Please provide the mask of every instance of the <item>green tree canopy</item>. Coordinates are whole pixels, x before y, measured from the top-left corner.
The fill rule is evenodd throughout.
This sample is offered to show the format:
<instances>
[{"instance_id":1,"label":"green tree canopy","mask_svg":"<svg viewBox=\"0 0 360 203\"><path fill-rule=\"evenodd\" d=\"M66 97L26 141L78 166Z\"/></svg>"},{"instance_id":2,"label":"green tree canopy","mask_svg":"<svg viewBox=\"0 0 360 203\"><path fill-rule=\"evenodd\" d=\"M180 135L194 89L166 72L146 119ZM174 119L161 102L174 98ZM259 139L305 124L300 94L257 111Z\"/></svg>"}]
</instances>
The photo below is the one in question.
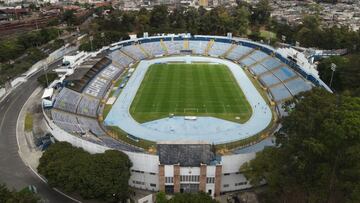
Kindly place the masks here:
<instances>
[{"instance_id":1,"label":"green tree canopy","mask_svg":"<svg viewBox=\"0 0 360 203\"><path fill-rule=\"evenodd\" d=\"M337 68L333 75L332 88L338 92L349 91L352 95L356 96L360 96L360 54L353 54L343 57L337 56L324 59L319 63L318 68L320 75L321 79L328 84L330 83L332 72L331 68L331 63L336 64Z\"/></svg>"},{"instance_id":2,"label":"green tree canopy","mask_svg":"<svg viewBox=\"0 0 360 203\"><path fill-rule=\"evenodd\" d=\"M158 5L160 6L154 6L154 7L150 14L150 23L151 27L155 29L155 33L157 31L166 32L166 31L169 27L169 14L167 6L163 5Z\"/></svg>"},{"instance_id":3,"label":"green tree canopy","mask_svg":"<svg viewBox=\"0 0 360 203\"><path fill-rule=\"evenodd\" d=\"M0 202L5 203L35 203L39 202L40 198L35 194L31 192L27 189L26 188L20 191L16 191L14 190L12 191L7 188L4 184L0 184Z\"/></svg>"},{"instance_id":4,"label":"green tree canopy","mask_svg":"<svg viewBox=\"0 0 360 203\"><path fill-rule=\"evenodd\" d=\"M264 24L268 23L269 19L270 19L271 9L269 2L269 0L260 0L255 6L253 9L252 18L253 23L256 24Z\"/></svg>"},{"instance_id":5,"label":"green tree canopy","mask_svg":"<svg viewBox=\"0 0 360 203\"><path fill-rule=\"evenodd\" d=\"M276 139L277 143L276 147L270 147L258 153L255 159L242 166L242 170L253 185L264 183L265 180L268 185L266 196L268 202L360 202L360 98L341 95L333 95L321 89L316 89L311 92L307 92L300 95L293 102L295 108L282 122L283 126L276 135Z\"/></svg>"},{"instance_id":6,"label":"green tree canopy","mask_svg":"<svg viewBox=\"0 0 360 203\"><path fill-rule=\"evenodd\" d=\"M129 195L129 190L128 183L130 176L130 168L132 164L127 155L119 151L109 150L101 154L90 154L79 148L73 147L68 143L61 142L51 145L49 148L43 155L40 160L38 171L47 179L49 184L53 187L58 187L67 192L76 192L86 199L100 199L111 202L125 201Z\"/></svg>"},{"instance_id":7,"label":"green tree canopy","mask_svg":"<svg viewBox=\"0 0 360 203\"><path fill-rule=\"evenodd\" d=\"M76 22L76 17L73 10L66 10L63 14L62 20L66 22L68 26L69 25L70 26L75 24Z\"/></svg>"}]
</instances>

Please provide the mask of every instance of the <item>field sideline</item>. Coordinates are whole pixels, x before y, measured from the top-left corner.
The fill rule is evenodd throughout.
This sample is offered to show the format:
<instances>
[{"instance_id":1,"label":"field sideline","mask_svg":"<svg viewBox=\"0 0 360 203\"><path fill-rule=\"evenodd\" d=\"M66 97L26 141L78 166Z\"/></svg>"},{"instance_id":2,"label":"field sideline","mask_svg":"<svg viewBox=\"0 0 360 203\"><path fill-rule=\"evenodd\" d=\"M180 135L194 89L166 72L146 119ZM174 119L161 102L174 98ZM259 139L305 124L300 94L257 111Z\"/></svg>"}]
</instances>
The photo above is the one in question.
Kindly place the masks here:
<instances>
[{"instance_id":1,"label":"field sideline","mask_svg":"<svg viewBox=\"0 0 360 203\"><path fill-rule=\"evenodd\" d=\"M197 63L191 64L172 63L168 64L154 64L149 68L141 85L130 107L130 112L134 119L141 123L161 118L168 117L170 113L180 116L190 115L203 116L211 116L237 122L244 123L251 117L252 111L249 104L231 72L225 65Z\"/></svg>"}]
</instances>

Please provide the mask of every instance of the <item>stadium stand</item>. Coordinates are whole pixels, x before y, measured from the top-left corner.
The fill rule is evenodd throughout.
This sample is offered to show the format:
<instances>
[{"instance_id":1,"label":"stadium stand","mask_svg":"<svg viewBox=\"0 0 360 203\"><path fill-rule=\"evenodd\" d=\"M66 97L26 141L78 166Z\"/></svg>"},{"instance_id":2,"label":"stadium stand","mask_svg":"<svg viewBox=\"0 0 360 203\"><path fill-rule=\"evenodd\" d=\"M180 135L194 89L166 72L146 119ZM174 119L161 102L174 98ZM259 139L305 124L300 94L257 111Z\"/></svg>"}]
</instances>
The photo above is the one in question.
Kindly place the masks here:
<instances>
[{"instance_id":1,"label":"stadium stand","mask_svg":"<svg viewBox=\"0 0 360 203\"><path fill-rule=\"evenodd\" d=\"M251 48L239 45L237 46L235 47L237 48L235 48L230 52L229 53L226 57L228 59L236 61L238 60L242 57L251 52L253 49Z\"/></svg>"},{"instance_id":2,"label":"stadium stand","mask_svg":"<svg viewBox=\"0 0 360 203\"><path fill-rule=\"evenodd\" d=\"M216 57L224 55L228 49L229 50L231 48L231 44L227 43L217 42L215 42L209 51L209 55L212 56Z\"/></svg>"},{"instance_id":3,"label":"stadium stand","mask_svg":"<svg viewBox=\"0 0 360 203\"><path fill-rule=\"evenodd\" d=\"M98 76L103 78L111 80L118 77L120 73L121 74L124 71L124 67L122 67L118 68L113 65L110 65L104 69L100 72Z\"/></svg>"},{"instance_id":4,"label":"stadium stand","mask_svg":"<svg viewBox=\"0 0 360 203\"><path fill-rule=\"evenodd\" d=\"M255 61L260 61L266 58L267 57L269 56L265 53L258 50L255 51L251 54L247 57L249 57L253 59Z\"/></svg>"},{"instance_id":5,"label":"stadium stand","mask_svg":"<svg viewBox=\"0 0 360 203\"><path fill-rule=\"evenodd\" d=\"M67 88L63 88L57 96L54 104L54 108L60 109L66 111L74 113L76 113L77 108L78 104L81 99L81 94Z\"/></svg>"},{"instance_id":6,"label":"stadium stand","mask_svg":"<svg viewBox=\"0 0 360 203\"><path fill-rule=\"evenodd\" d=\"M284 81L291 78L296 76L295 72L288 68L284 66L285 67L282 67L273 71L273 73L276 77L282 81Z\"/></svg>"},{"instance_id":7,"label":"stadium stand","mask_svg":"<svg viewBox=\"0 0 360 203\"><path fill-rule=\"evenodd\" d=\"M107 89L110 85L112 80L118 77L126 69L123 67L118 68L113 65L109 65L101 72L89 82L89 83L85 88L83 92L84 93L90 96L98 98L102 98L104 94L105 94Z\"/></svg>"},{"instance_id":8,"label":"stadium stand","mask_svg":"<svg viewBox=\"0 0 360 203\"><path fill-rule=\"evenodd\" d=\"M269 70L271 70L283 64L278 60L275 59L271 57L272 58L269 58L262 62L261 64Z\"/></svg>"},{"instance_id":9,"label":"stadium stand","mask_svg":"<svg viewBox=\"0 0 360 203\"><path fill-rule=\"evenodd\" d=\"M249 68L250 72L255 75L260 75L264 73L268 72L268 68L267 70L262 64L257 64Z\"/></svg>"},{"instance_id":10,"label":"stadium stand","mask_svg":"<svg viewBox=\"0 0 360 203\"><path fill-rule=\"evenodd\" d=\"M88 132L90 132L95 135L97 136L101 136L105 135L105 133L101 128L97 120L94 119L81 116L77 116L77 119L80 126Z\"/></svg>"},{"instance_id":11,"label":"stadium stand","mask_svg":"<svg viewBox=\"0 0 360 203\"><path fill-rule=\"evenodd\" d=\"M154 56L158 56L166 54L165 53L161 46L160 46L159 42L149 42L147 43L142 43L141 46L149 53Z\"/></svg>"},{"instance_id":12,"label":"stadium stand","mask_svg":"<svg viewBox=\"0 0 360 203\"><path fill-rule=\"evenodd\" d=\"M77 68L76 69L75 73L66 78L67 81L71 81L71 86L68 87L78 92L82 92L87 85L97 74L111 63L110 59L106 57L102 57L100 58L91 59L86 62Z\"/></svg>"},{"instance_id":13,"label":"stadium stand","mask_svg":"<svg viewBox=\"0 0 360 203\"><path fill-rule=\"evenodd\" d=\"M101 128L99 124L96 119L86 117L58 110L52 110L51 112L53 120L59 127L68 132L77 135L82 135L86 133L91 133L96 136L100 136L105 135L105 133Z\"/></svg>"},{"instance_id":14,"label":"stadium stand","mask_svg":"<svg viewBox=\"0 0 360 203\"><path fill-rule=\"evenodd\" d=\"M66 131L77 135L85 133L85 130L79 125L76 117L74 114L66 113L66 112L53 109L51 112L53 120L59 127Z\"/></svg>"},{"instance_id":15,"label":"stadium stand","mask_svg":"<svg viewBox=\"0 0 360 203\"><path fill-rule=\"evenodd\" d=\"M259 78L260 82L266 87L272 86L281 82L278 78L274 77L275 76L271 73L267 74L266 74Z\"/></svg>"},{"instance_id":16,"label":"stadium stand","mask_svg":"<svg viewBox=\"0 0 360 203\"><path fill-rule=\"evenodd\" d=\"M196 41L190 40L189 43L189 49L193 51L193 53L199 55L203 55L207 46L208 42L206 41Z\"/></svg>"},{"instance_id":17,"label":"stadium stand","mask_svg":"<svg viewBox=\"0 0 360 203\"><path fill-rule=\"evenodd\" d=\"M169 56L170 55L180 54L180 51L184 49L183 44L184 44L183 41L178 41L172 40L170 41L164 41L165 46L166 45Z\"/></svg>"},{"instance_id":18,"label":"stadium stand","mask_svg":"<svg viewBox=\"0 0 360 203\"><path fill-rule=\"evenodd\" d=\"M241 60L240 63L240 64L244 65L248 67L256 63L258 61L256 61L250 57L248 56L247 56Z\"/></svg>"},{"instance_id":19,"label":"stadium stand","mask_svg":"<svg viewBox=\"0 0 360 203\"><path fill-rule=\"evenodd\" d=\"M286 87L281 83L278 84L280 85L274 86L269 88L269 90L275 102L281 102L283 100L291 98L292 95L290 93Z\"/></svg>"},{"instance_id":20,"label":"stadium stand","mask_svg":"<svg viewBox=\"0 0 360 203\"><path fill-rule=\"evenodd\" d=\"M290 80L285 83L285 86L288 88L292 95L295 95L301 92L307 91L311 89L312 88L310 84L302 79L303 78L297 77L296 79Z\"/></svg>"},{"instance_id":21,"label":"stadium stand","mask_svg":"<svg viewBox=\"0 0 360 203\"><path fill-rule=\"evenodd\" d=\"M80 114L92 117L96 117L97 115L97 109L99 105L100 101L99 99L92 98L88 96L84 95L83 95L79 104L77 108L77 113Z\"/></svg>"},{"instance_id":22,"label":"stadium stand","mask_svg":"<svg viewBox=\"0 0 360 203\"><path fill-rule=\"evenodd\" d=\"M138 60L142 60L148 57L142 52L138 46L132 45L130 46L126 46L121 49L121 50L134 58Z\"/></svg>"},{"instance_id":23,"label":"stadium stand","mask_svg":"<svg viewBox=\"0 0 360 203\"><path fill-rule=\"evenodd\" d=\"M111 59L122 65L124 67L128 67L133 61L134 63L134 60L125 54L120 51L121 50L117 50L113 52L110 55Z\"/></svg>"}]
</instances>

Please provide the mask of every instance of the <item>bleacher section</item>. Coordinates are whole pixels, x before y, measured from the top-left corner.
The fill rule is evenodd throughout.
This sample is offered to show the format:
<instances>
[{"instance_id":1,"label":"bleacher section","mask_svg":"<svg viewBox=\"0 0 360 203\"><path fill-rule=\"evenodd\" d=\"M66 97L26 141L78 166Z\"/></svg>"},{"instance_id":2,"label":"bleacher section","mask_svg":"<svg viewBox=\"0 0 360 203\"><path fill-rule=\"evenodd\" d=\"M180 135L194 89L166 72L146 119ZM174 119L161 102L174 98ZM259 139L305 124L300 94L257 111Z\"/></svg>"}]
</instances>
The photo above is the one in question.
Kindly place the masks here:
<instances>
[{"instance_id":1,"label":"bleacher section","mask_svg":"<svg viewBox=\"0 0 360 203\"><path fill-rule=\"evenodd\" d=\"M265 68L262 64L257 64L253 66L252 66L249 68L250 72L254 74L255 75L260 75L269 71L269 70Z\"/></svg>"},{"instance_id":2,"label":"bleacher section","mask_svg":"<svg viewBox=\"0 0 360 203\"><path fill-rule=\"evenodd\" d=\"M76 134L80 134L85 133L85 132L78 123L76 118L77 117L72 114L57 110L53 109L51 112L52 118L56 125L57 125L64 130L71 133Z\"/></svg>"},{"instance_id":3,"label":"bleacher section","mask_svg":"<svg viewBox=\"0 0 360 203\"><path fill-rule=\"evenodd\" d=\"M260 61L266 58L267 57L269 56L265 53L261 51L257 50L255 51L251 54L247 57L249 57L253 59L255 61Z\"/></svg>"},{"instance_id":4,"label":"bleacher section","mask_svg":"<svg viewBox=\"0 0 360 203\"><path fill-rule=\"evenodd\" d=\"M184 49L183 44L184 44L183 41L178 41L172 40L174 41L164 41L165 46L166 45L169 56L170 55L180 54L180 51Z\"/></svg>"},{"instance_id":5,"label":"bleacher section","mask_svg":"<svg viewBox=\"0 0 360 203\"><path fill-rule=\"evenodd\" d=\"M269 70L271 70L283 64L280 61L273 58L269 58L267 59L261 63L261 64Z\"/></svg>"},{"instance_id":6,"label":"bleacher section","mask_svg":"<svg viewBox=\"0 0 360 203\"><path fill-rule=\"evenodd\" d=\"M66 111L74 113L76 113L78 104L81 99L81 94L67 88L63 88L57 96L54 104L54 108L60 109Z\"/></svg>"},{"instance_id":7,"label":"bleacher section","mask_svg":"<svg viewBox=\"0 0 360 203\"><path fill-rule=\"evenodd\" d=\"M240 61L240 65L241 64L248 67L256 63L257 61L249 57L246 57Z\"/></svg>"},{"instance_id":8,"label":"bleacher section","mask_svg":"<svg viewBox=\"0 0 360 203\"><path fill-rule=\"evenodd\" d=\"M149 53L153 56L157 56L164 55L165 53L161 46L159 42L147 42L149 43L144 43L140 45Z\"/></svg>"},{"instance_id":9,"label":"bleacher section","mask_svg":"<svg viewBox=\"0 0 360 203\"><path fill-rule=\"evenodd\" d=\"M251 52L254 49L247 47L238 45L238 46L231 51L227 56L226 58L230 59L231 60L237 61L238 60L242 57Z\"/></svg>"},{"instance_id":10,"label":"bleacher section","mask_svg":"<svg viewBox=\"0 0 360 203\"><path fill-rule=\"evenodd\" d=\"M207 46L208 42L206 41L191 41L193 40L189 41L189 49L193 51L193 53L199 55L203 55Z\"/></svg>"},{"instance_id":11,"label":"bleacher section","mask_svg":"<svg viewBox=\"0 0 360 203\"><path fill-rule=\"evenodd\" d=\"M229 50L231 48L231 44L227 43L215 42L209 51L209 55L212 56L216 57L224 55L228 49Z\"/></svg>"},{"instance_id":12,"label":"bleacher section","mask_svg":"<svg viewBox=\"0 0 360 203\"><path fill-rule=\"evenodd\" d=\"M269 90L275 102L281 102L283 100L291 98L292 95L290 93L286 87L281 83L279 83L279 85L269 88Z\"/></svg>"},{"instance_id":13,"label":"bleacher section","mask_svg":"<svg viewBox=\"0 0 360 203\"><path fill-rule=\"evenodd\" d=\"M118 63L122 66L124 67L128 67L133 61L134 63L134 60L123 53L119 50L117 50L113 52L110 55L112 60L117 62Z\"/></svg>"},{"instance_id":14,"label":"bleacher section","mask_svg":"<svg viewBox=\"0 0 360 203\"><path fill-rule=\"evenodd\" d=\"M100 136L105 135L104 131L101 128L99 124L96 119L84 117L79 115L73 114L58 110L53 109L51 112L53 120L59 127L68 132L73 134L80 135L84 134L89 132L96 136Z\"/></svg>"},{"instance_id":15,"label":"bleacher section","mask_svg":"<svg viewBox=\"0 0 360 203\"><path fill-rule=\"evenodd\" d=\"M304 81L302 78L298 77L296 79L290 80L285 83L285 86L288 88L292 95L295 95L301 92L307 91L311 90L312 87L310 83L309 85L309 82Z\"/></svg>"},{"instance_id":16,"label":"bleacher section","mask_svg":"<svg viewBox=\"0 0 360 203\"><path fill-rule=\"evenodd\" d=\"M129 46L126 46L121 49L121 50L134 58L138 60L141 60L147 58L147 57L137 46L133 45Z\"/></svg>"},{"instance_id":17,"label":"bleacher section","mask_svg":"<svg viewBox=\"0 0 360 203\"><path fill-rule=\"evenodd\" d=\"M91 133L97 136L101 136L105 135L105 133L101 128L97 120L94 119L81 116L77 116L77 119L80 126L82 126L83 129L85 129Z\"/></svg>"},{"instance_id":18,"label":"bleacher section","mask_svg":"<svg viewBox=\"0 0 360 203\"><path fill-rule=\"evenodd\" d=\"M90 59L77 68L76 69L75 73L69 76L66 80L70 81L72 82L70 88L74 90L79 92L83 91L84 87L88 84L90 80L96 76L97 74L111 63L111 60L106 57L99 57L101 58L96 58Z\"/></svg>"},{"instance_id":19,"label":"bleacher section","mask_svg":"<svg viewBox=\"0 0 360 203\"><path fill-rule=\"evenodd\" d=\"M80 114L92 117L96 117L97 115L97 111L100 101L99 99L92 98L88 96L84 95L83 95L78 105L77 109L77 113Z\"/></svg>"},{"instance_id":20,"label":"bleacher section","mask_svg":"<svg viewBox=\"0 0 360 203\"><path fill-rule=\"evenodd\" d=\"M274 77L275 76L271 73L267 74L266 74L259 78L260 82L265 86L268 87L272 86L281 82L278 78Z\"/></svg>"},{"instance_id":21,"label":"bleacher section","mask_svg":"<svg viewBox=\"0 0 360 203\"><path fill-rule=\"evenodd\" d=\"M85 88L83 92L84 93L90 96L101 99L110 85L112 80L118 77L123 72L125 68L123 67L118 68L112 65L109 65L108 67L104 69L101 73L99 73L97 77L93 78Z\"/></svg>"}]
</instances>

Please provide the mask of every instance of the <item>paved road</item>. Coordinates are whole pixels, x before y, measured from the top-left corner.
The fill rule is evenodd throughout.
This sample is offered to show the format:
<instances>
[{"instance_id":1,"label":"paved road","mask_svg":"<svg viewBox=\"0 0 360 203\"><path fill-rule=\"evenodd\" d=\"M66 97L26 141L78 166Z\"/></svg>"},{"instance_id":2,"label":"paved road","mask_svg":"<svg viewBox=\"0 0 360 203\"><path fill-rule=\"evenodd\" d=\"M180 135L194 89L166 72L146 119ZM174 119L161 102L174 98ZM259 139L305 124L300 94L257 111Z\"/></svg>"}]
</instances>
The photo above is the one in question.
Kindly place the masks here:
<instances>
[{"instance_id":1,"label":"paved road","mask_svg":"<svg viewBox=\"0 0 360 203\"><path fill-rule=\"evenodd\" d=\"M21 189L29 185L35 185L41 197L48 202L55 203L59 202L60 203L72 202L71 200L61 195L52 189L38 178L22 161L18 153L18 147L16 139L16 124L18 116L22 107L38 85L36 78L42 74L38 73L28 80L28 81L17 88L4 100L0 104L0 183L6 183L9 187L13 187L17 189ZM59 63L54 63L50 69L55 67Z\"/></svg>"}]
</instances>

